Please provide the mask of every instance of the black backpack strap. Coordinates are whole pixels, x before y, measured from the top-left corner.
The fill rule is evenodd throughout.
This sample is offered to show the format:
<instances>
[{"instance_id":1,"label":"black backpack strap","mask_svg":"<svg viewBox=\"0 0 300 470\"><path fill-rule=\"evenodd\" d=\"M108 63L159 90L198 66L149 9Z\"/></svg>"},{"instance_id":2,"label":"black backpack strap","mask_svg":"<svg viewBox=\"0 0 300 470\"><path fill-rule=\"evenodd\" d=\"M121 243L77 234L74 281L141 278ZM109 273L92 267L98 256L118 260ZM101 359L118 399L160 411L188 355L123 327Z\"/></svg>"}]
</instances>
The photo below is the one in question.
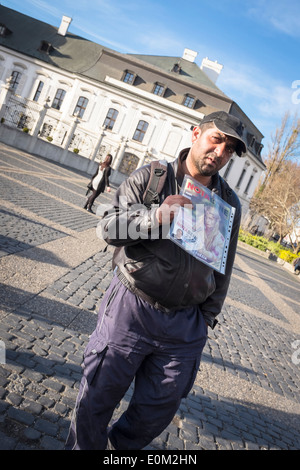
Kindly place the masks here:
<instances>
[{"instance_id":1,"label":"black backpack strap","mask_svg":"<svg viewBox=\"0 0 300 470\"><path fill-rule=\"evenodd\" d=\"M160 199L159 196L165 183L166 178L167 176L168 164L166 160L162 160L160 161L152 161L150 164L151 169L150 170L150 176L148 184L144 193L143 198L144 205L148 208L150 208L152 204L159 204Z\"/></svg>"},{"instance_id":2,"label":"black backpack strap","mask_svg":"<svg viewBox=\"0 0 300 470\"><path fill-rule=\"evenodd\" d=\"M221 191L222 195L222 199L226 201L224 202L228 202L228 198L230 198L232 194L232 190L226 181L221 177L220 176Z\"/></svg>"}]
</instances>

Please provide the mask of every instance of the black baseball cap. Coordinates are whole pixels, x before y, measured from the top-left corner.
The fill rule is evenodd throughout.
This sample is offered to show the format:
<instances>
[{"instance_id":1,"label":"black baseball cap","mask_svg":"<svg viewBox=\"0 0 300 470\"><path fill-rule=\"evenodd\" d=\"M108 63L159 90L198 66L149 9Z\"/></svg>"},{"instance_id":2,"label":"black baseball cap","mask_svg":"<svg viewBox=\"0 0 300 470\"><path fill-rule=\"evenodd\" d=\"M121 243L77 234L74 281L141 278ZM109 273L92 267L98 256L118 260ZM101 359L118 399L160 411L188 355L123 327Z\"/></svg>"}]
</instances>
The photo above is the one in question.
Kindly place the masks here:
<instances>
[{"instance_id":1,"label":"black baseball cap","mask_svg":"<svg viewBox=\"0 0 300 470\"><path fill-rule=\"evenodd\" d=\"M242 122L238 118L223 111L217 111L205 116L201 122L200 125L211 122L213 122L218 129L219 130L226 135L236 138L238 142L236 149L237 155L241 157L242 153L246 153L247 148L245 143L242 137L243 133L244 126Z\"/></svg>"}]
</instances>

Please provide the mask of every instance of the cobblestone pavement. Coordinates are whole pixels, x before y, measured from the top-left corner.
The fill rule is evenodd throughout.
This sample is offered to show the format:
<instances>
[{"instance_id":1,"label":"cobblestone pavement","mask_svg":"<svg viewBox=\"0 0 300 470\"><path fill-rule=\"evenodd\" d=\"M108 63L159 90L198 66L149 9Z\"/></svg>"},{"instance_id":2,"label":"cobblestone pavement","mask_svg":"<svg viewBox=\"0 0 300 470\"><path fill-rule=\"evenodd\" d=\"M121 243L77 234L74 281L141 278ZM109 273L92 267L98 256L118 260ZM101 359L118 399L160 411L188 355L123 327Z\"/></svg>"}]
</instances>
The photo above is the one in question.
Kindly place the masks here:
<instances>
[{"instance_id":1,"label":"cobblestone pavement","mask_svg":"<svg viewBox=\"0 0 300 470\"><path fill-rule=\"evenodd\" d=\"M78 172L0 144L0 195L1 201L0 218L0 294L0 449L34 449L63 450L81 376L81 363L83 349L96 323L97 306L111 279L111 252L96 235L97 217L82 210L88 176ZM300 449L300 399L299 392L300 358L299 279L275 263L239 247L228 296L216 328L210 331L197 378L191 393L182 403L173 421L163 433L151 443L147 450L215 450ZM127 405L132 391L131 387L116 411L117 417ZM107 203L112 195L107 193L99 198L99 202Z\"/></svg>"}]
</instances>

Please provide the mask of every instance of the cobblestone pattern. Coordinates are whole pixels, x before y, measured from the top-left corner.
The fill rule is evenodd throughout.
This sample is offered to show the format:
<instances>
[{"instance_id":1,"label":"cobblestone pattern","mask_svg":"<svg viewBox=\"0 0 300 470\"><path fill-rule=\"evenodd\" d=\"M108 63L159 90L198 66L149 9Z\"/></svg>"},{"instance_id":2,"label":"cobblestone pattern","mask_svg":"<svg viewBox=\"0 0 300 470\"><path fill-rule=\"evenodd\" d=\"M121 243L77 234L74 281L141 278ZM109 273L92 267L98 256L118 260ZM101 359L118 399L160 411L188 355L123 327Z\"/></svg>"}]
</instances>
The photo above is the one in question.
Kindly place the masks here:
<instances>
[{"instance_id":1,"label":"cobblestone pattern","mask_svg":"<svg viewBox=\"0 0 300 470\"><path fill-rule=\"evenodd\" d=\"M79 380L81 376L80 364L84 347L88 339L88 335L70 328L66 328L30 313L24 308L1 317L1 335L12 347L7 353L7 365L2 367L0 396L5 399L2 403L2 426L10 435L2 435L5 448L29 448L62 449L64 444L71 414L74 407ZM279 415L275 418L270 418L263 408L254 409L246 402L234 402L207 391L196 383L191 393L183 402L172 424L151 444L150 449L234 449L294 449L299 445L299 429L294 429ZM213 363L214 367L228 372L235 376L290 399L299 401L299 368L291 362L289 344L295 338L273 326L270 332L260 319L249 318L245 313L227 307L217 332L210 332L202 361ZM58 301L62 300L74 306L74 319L78 314L77 307L81 308L81 316L86 318L86 329L89 333L95 325L98 303L111 279L111 252L97 254L72 270L46 290ZM127 405L131 394L130 390L116 412L116 418ZM86 310L90 310L93 320L87 314ZM201 371L197 382L201 384ZM81 320L81 331L85 319Z\"/></svg>"},{"instance_id":2,"label":"cobblestone pattern","mask_svg":"<svg viewBox=\"0 0 300 470\"><path fill-rule=\"evenodd\" d=\"M38 245L66 236L64 232L52 228L16 213L15 211L2 209L0 211L0 256L4 256L8 254L17 253Z\"/></svg>"},{"instance_id":3,"label":"cobblestone pattern","mask_svg":"<svg viewBox=\"0 0 300 470\"><path fill-rule=\"evenodd\" d=\"M80 308L91 310L97 310L103 294L110 284L112 277L112 256L110 252L105 253L100 252L77 267L59 279L46 289L45 293L53 296L57 299L60 299Z\"/></svg>"},{"instance_id":4,"label":"cobblestone pattern","mask_svg":"<svg viewBox=\"0 0 300 470\"><path fill-rule=\"evenodd\" d=\"M96 220L91 218L89 214L85 214L81 211L75 208L54 199L50 199L46 194L38 193L33 189L21 186L16 182L12 185L4 179L0 177L0 198L5 199L9 202L32 212L37 215L48 219L52 222L62 225L72 230L79 231L85 230L96 226Z\"/></svg>"},{"instance_id":5,"label":"cobblestone pattern","mask_svg":"<svg viewBox=\"0 0 300 470\"><path fill-rule=\"evenodd\" d=\"M280 302L283 298L296 317L299 316L299 286L291 274L267 260L239 251L238 255L249 267L249 271L235 265L228 298L238 303L225 304L216 329L210 330L199 373L191 392L181 405L174 419L164 432L147 447L152 450L202 450L300 449L300 414L275 405L280 401L284 404L299 404L299 365L291 360L292 344L300 336L293 329ZM63 449L76 399L81 373L82 352L96 324L99 303L111 279L111 249L87 258L36 295L19 291L6 284L1 287L0 322L0 347L5 345L5 361L0 366L0 449ZM3 223L0 235L11 240L12 254L66 235L64 231L55 229L52 222L57 221L55 212L60 212L60 225L69 229L73 226L66 216L70 211L70 204L78 204L78 209L74 208L79 229L97 225L97 218L80 210L84 197L73 172L35 157L17 154L7 147L5 152L0 154L1 165L41 172L41 178L51 178L52 184L48 186L49 196L43 195L45 203L40 205L40 215L49 220L49 224L42 224L33 217L39 213L33 204L37 202L36 182L24 173L21 178L23 192L11 180L2 179L7 186L0 194L4 201L9 201L15 210L5 209L1 213ZM114 419L122 413L128 404L133 389L132 385L116 411ZM242 384L246 391L239 396L228 396L228 387ZM264 397L272 397L269 403L259 402L253 394L259 392ZM17 207L28 210L32 218L18 214ZM271 296L259 285L263 282L273 291ZM205 375L216 379L216 387L212 387ZM60 195L53 181L62 186ZM69 192L64 195L63 186L68 184ZM249 305L254 311L249 314Z\"/></svg>"}]
</instances>

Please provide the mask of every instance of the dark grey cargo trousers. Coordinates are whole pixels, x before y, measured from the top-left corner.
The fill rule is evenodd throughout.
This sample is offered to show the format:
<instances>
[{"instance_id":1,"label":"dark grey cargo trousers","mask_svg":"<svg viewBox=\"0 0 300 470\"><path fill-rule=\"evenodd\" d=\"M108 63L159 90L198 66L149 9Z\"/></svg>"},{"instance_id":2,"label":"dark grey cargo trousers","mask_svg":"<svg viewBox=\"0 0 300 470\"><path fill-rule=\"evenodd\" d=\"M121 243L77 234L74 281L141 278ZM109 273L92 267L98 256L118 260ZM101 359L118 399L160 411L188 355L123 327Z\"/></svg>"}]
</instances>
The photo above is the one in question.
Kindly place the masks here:
<instances>
[{"instance_id":1,"label":"dark grey cargo trousers","mask_svg":"<svg viewBox=\"0 0 300 470\"><path fill-rule=\"evenodd\" d=\"M135 450L144 448L169 425L175 414L182 398L187 396L193 384L199 367L201 355L207 336L207 328L199 307L194 307L166 314L156 309L133 294L115 277L104 297L100 308L97 326L84 352L83 375L65 449L88 450L105 450L107 445L107 429L114 411L135 378L134 391L127 409L109 432L109 438L113 446L118 450Z\"/></svg>"}]
</instances>

